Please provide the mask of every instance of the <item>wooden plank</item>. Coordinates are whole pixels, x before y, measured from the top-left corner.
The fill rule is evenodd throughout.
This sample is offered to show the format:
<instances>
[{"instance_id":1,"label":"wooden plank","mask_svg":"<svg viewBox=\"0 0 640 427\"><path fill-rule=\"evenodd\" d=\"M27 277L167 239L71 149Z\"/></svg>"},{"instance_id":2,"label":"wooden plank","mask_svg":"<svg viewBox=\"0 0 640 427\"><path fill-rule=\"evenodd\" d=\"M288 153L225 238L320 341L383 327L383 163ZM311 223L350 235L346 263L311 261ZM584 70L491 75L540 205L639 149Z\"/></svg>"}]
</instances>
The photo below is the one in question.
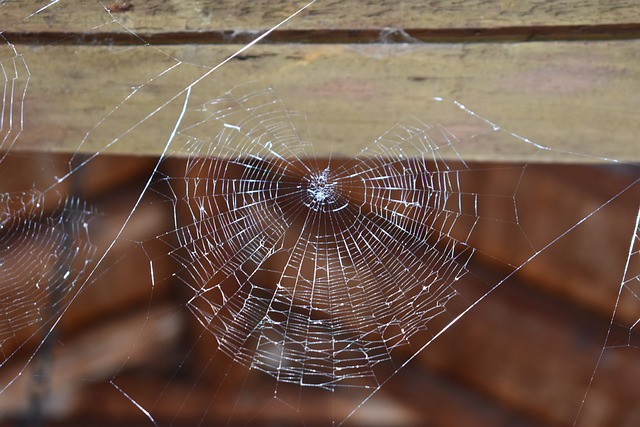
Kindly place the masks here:
<instances>
[{"instance_id":1,"label":"wooden plank","mask_svg":"<svg viewBox=\"0 0 640 427\"><path fill-rule=\"evenodd\" d=\"M433 427L461 426L476 427L505 427L517 425L521 426L534 427L546 425L539 420L511 408L503 402L497 401L462 382L456 379L454 375L443 376L438 374L421 364L414 362L404 367L394 375L392 379L379 390L391 395L420 414L420 425L427 425ZM367 410L374 406L375 402L368 402L361 408Z\"/></svg>"},{"instance_id":2,"label":"wooden plank","mask_svg":"<svg viewBox=\"0 0 640 427\"><path fill-rule=\"evenodd\" d=\"M43 407L45 416L60 417L73 409L76 400L80 398L80 390L89 383L109 380L125 364L132 367L140 366L168 355L175 346L183 327L182 319L165 306L150 311L144 310L132 313L90 330L54 349L48 379L48 386L51 391ZM25 368L19 362L1 371L0 384L7 384L15 377L15 382L3 393L0 402L0 421L7 421L8 417L25 415L29 407L34 380L37 373L36 364L32 363Z\"/></svg>"},{"instance_id":3,"label":"wooden plank","mask_svg":"<svg viewBox=\"0 0 640 427\"><path fill-rule=\"evenodd\" d=\"M608 2L583 1L577 2L568 0L558 1L539 0L524 2L474 0L462 2L457 1L427 2L416 0L398 2L387 0L363 3L358 1L330 2L320 0L313 4L283 29L297 31L322 31L342 29L357 30L379 29L374 34L376 38L383 38L389 33L378 31L385 28L409 29L410 35L415 36L411 29L472 29L477 30L510 27L518 28L533 27L582 27L579 32L584 36L589 33L589 26L615 25L640 22L640 4L631 0L619 0ZM304 6L308 1L298 0L289 2L224 0L213 3L200 0L160 0L145 2L105 1L102 6L99 2L62 2L53 5L32 16L30 14L42 8L42 1L30 0L3 3L3 17L0 28L15 33L39 33L43 32L82 33L92 29L97 32L126 33L130 30L147 35L182 32L193 33L237 32L266 30ZM110 7L112 15L106 12Z\"/></svg>"},{"instance_id":4,"label":"wooden plank","mask_svg":"<svg viewBox=\"0 0 640 427\"><path fill-rule=\"evenodd\" d=\"M633 348L622 348L607 351L598 371L596 381L589 385L603 341L608 321L578 310L523 288L521 283L511 281L492 294L419 355L417 362L444 375L452 376L498 401L547 425L592 427L606 425L635 425L640 415L637 403L640 398L640 389L637 385L640 377L640 352ZM574 425L583 397L588 389L589 395L579 422Z\"/></svg>"},{"instance_id":5,"label":"wooden plank","mask_svg":"<svg viewBox=\"0 0 640 427\"><path fill-rule=\"evenodd\" d=\"M136 180L148 177L157 162L155 158L113 156L101 156L80 170L77 177L56 185L56 189L63 194L71 194L85 201L101 197L121 187L129 185ZM54 185L56 177L64 176L70 170L76 168L86 157L79 156L73 159L69 155L46 153L17 153L10 153L4 158L0 170L0 193L23 192L31 188L44 189ZM117 175L109 173L115 169L119 171Z\"/></svg>"},{"instance_id":6,"label":"wooden plank","mask_svg":"<svg viewBox=\"0 0 640 427\"><path fill-rule=\"evenodd\" d=\"M216 396L211 395L215 385L190 382L179 379L140 377L134 374L118 378L117 383L147 409L153 408L152 414L159 425L174 424L189 425L203 419L219 424L224 420L228 420L230 425L244 425L250 420L256 425L274 424L283 425L299 425L302 416L306 425L323 426L336 422L328 408L334 408L351 410L361 402L346 393L337 393L329 398L326 394L300 408L299 414L283 405L277 406L273 401L266 409L256 404L272 394L261 384L252 384L240 394L231 394L228 388L221 389L222 393ZM372 425L403 426L428 425L433 427L459 425L474 427L504 427L516 425L535 427L543 425L485 399L480 398L471 390L418 367L410 366L399 372L397 379L383 386L373 398L355 412L344 425ZM65 420L68 424L93 425L98 421L108 423L116 413L120 423L127 419L127 425L145 425L144 414L121 395L109 384L97 384L83 388L75 413ZM101 401L102 405L95 406L95 401Z\"/></svg>"},{"instance_id":7,"label":"wooden plank","mask_svg":"<svg viewBox=\"0 0 640 427\"><path fill-rule=\"evenodd\" d=\"M273 390L258 381L251 382L240 394L230 394L229 388L218 389L216 384L185 380L178 377L169 378L134 375L123 375L115 381L145 409L149 410L158 425L223 425L238 426L269 425L292 426L304 425L317 426L331 425L336 421L332 411L350 411L361 402L347 393L332 395L323 392L313 401L308 400L298 408L294 409L273 398ZM104 422L110 425L116 420L129 426L148 425L148 418L135 406L111 386L102 384L85 388L81 394L77 410L70 418L63 420L69 425L93 425ZM370 425L407 426L420 425L422 420L401 401L395 399L382 390L372 400L371 405L361 408L346 425ZM496 424L478 424L474 426L483 427ZM102 405L94 405L99 400Z\"/></svg>"},{"instance_id":8,"label":"wooden plank","mask_svg":"<svg viewBox=\"0 0 640 427\"><path fill-rule=\"evenodd\" d=\"M469 141L457 147L465 159L517 161L547 161L589 161L593 159L568 155L561 151L628 161L639 161L640 99L640 63L635 59L640 48L640 40L581 43L560 42L554 43L446 45L264 45L253 48L241 61L236 60L207 75L210 69L242 46L219 46L113 47L50 46L45 49L22 46L22 51L31 71L25 108L25 129L15 148L25 150L133 154L161 154L182 109L185 89L195 81L184 123L200 118L197 108L235 86L254 80L272 86L288 107L306 113L310 135L317 156L353 156L384 132L410 115L429 123L443 123L463 138L470 116L452 105L451 100L458 100L482 116L537 143L560 151L540 151L514 138L497 137L478 144ZM185 155L178 147L185 142L179 135L168 152ZM211 139L222 128L211 126ZM433 97L445 97L445 102L434 102Z\"/></svg>"},{"instance_id":9,"label":"wooden plank","mask_svg":"<svg viewBox=\"0 0 640 427\"><path fill-rule=\"evenodd\" d=\"M170 226L171 207L164 203L150 203L154 196L150 196L148 204L140 206L139 214L133 215L121 236L103 262L108 268L102 268L85 284L90 268L85 269L75 288L69 291L75 300L65 312L61 324L65 333L81 328L108 314L136 304L147 305L151 294L158 298L167 290L167 281L159 279L157 285L151 282L149 253L158 246L165 249L162 243L155 240L144 249L130 242L142 242L160 234ZM35 219L34 225L41 221L46 223L52 211L58 212L67 197L74 197L86 204L93 213L87 216L89 223L89 236L86 242L96 246L96 254L92 257L90 266L94 265L119 232L156 161L152 158L100 156L76 173L73 178L57 186L57 192L43 194L37 200L44 205L43 218ZM40 344L45 332L50 328L60 312L50 307L56 292L67 292L66 285L60 290L51 290L52 283L47 283L39 293L28 292L28 284L34 280L34 264L41 270L45 266L33 257L58 258L65 250L57 246L49 247L52 243L63 244L53 239L45 239L45 232L52 229L47 227L32 235L32 231L8 229L17 225L11 221L4 224L5 233L15 236L33 252L30 256L20 256L19 246L15 256L4 260L6 272L21 278L0 285L5 294L3 300L10 306L26 309L31 304L36 304L44 314L32 319L32 324L14 329L13 336L0 344L4 358L21 348L25 351L32 351ZM66 155L35 153L15 153L3 159L0 175L0 191L16 195L34 188L47 188L55 176L62 176L81 159L71 159ZM164 278L170 274L171 261L164 259L154 264L156 277ZM0 306L0 325L11 325L11 320ZM40 277L52 280L50 274L37 270ZM10 290L6 287L11 283L23 284ZM17 303L9 303L15 297L18 293ZM82 291L76 294L77 286L82 286ZM43 242L49 246L41 248ZM33 265L26 266L25 261Z\"/></svg>"},{"instance_id":10,"label":"wooden plank","mask_svg":"<svg viewBox=\"0 0 640 427\"><path fill-rule=\"evenodd\" d=\"M469 242L477 250L476 254L487 264L499 260L518 267L535 254L535 259L525 263L518 272L518 276L537 289L548 293L573 305L593 312L603 319L611 316L629 251L629 245L640 197L639 172L624 168L614 169L580 165L531 165L523 171L519 168L494 170L484 181L476 179L473 190L482 194L510 194L512 183L518 182L518 188L514 195L518 211L518 227L517 232L507 224L488 220L477 226ZM627 326L638 320L638 305L619 306L616 321ZM509 211L503 212L505 205L486 203L482 212L488 218L508 218ZM569 232L570 227L585 219L575 230ZM525 233L527 240L525 244L518 233ZM557 238L554 244L545 247Z\"/></svg>"}]
</instances>

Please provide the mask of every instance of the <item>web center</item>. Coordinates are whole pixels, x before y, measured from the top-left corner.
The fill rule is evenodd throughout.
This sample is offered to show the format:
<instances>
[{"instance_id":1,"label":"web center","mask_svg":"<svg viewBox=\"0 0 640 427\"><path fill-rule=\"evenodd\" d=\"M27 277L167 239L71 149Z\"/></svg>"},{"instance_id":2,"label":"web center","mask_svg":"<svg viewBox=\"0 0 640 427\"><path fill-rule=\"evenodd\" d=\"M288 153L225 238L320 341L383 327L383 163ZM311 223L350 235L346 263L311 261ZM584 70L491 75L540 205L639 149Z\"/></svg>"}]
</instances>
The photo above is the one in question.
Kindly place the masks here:
<instances>
[{"instance_id":1,"label":"web center","mask_svg":"<svg viewBox=\"0 0 640 427\"><path fill-rule=\"evenodd\" d=\"M336 197L336 193L335 189L337 182L331 180L329 173L330 173L329 168L325 168L322 172L312 175L307 188L307 193L310 199L310 204L318 207L329 204L335 201Z\"/></svg>"}]
</instances>

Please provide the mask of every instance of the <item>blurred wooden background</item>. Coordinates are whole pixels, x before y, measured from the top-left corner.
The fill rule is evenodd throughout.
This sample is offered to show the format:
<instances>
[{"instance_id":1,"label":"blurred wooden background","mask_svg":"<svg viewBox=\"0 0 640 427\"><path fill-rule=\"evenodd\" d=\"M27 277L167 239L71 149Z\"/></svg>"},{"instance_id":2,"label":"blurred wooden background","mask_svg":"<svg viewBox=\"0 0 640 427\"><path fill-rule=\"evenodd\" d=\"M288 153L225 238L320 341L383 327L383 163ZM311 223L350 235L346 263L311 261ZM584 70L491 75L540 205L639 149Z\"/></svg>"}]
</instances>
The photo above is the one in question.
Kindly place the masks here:
<instances>
[{"instance_id":1,"label":"blurred wooden background","mask_svg":"<svg viewBox=\"0 0 640 427\"><path fill-rule=\"evenodd\" d=\"M636 163L640 158L640 90L640 7L634 1L582 2L441 1L437 2L317 2L286 25L197 84L191 103L195 106L255 77L275 87L288 106L308 113L318 155L351 156L407 114L421 117L432 96L458 99L477 112L534 141L559 151L543 152L526 168L530 184L520 190L520 210L541 219L553 209L557 224L537 224L541 241L557 235L584 216L595 212L576 233L570 233L495 292L405 367L350 419L345 425L514 426L573 426L602 346L625 265L640 194L637 184L614 200L613 196L639 178L638 166L606 162L603 157ZM59 2L30 17L42 4L36 1L0 3L0 32L24 55L31 75L25 107L25 128L11 155L0 164L2 191L24 191L64 173L85 154L102 153L56 189L80 194L101 212L92 223L92 240L101 254L110 245L152 172L185 97L172 98L235 51L303 6L304 2L218 2L169 0L140 2ZM37 357L0 399L0 423L60 425L150 425L147 417L113 385L123 388L162 425L219 425L221 420L232 425L299 425L301 416L308 425L327 425L335 417L321 405L300 412L259 410L237 397L211 365L213 342L184 306L185 292L170 276L176 267L161 255L153 265L156 282L152 283L149 260L167 249L156 237L173 228L173 208L162 195L149 195L103 264L109 268L81 292L62 319L45 375L38 371ZM588 394L578 426L640 425L640 351L625 346L621 351L606 353ZM498 145L464 152L467 161L501 161L508 165L532 160L527 150L502 152ZM484 251L506 261L522 257L508 235L473 243ZM39 336L0 369L2 384L17 376ZM631 326L640 315L637 303L620 308L616 322ZM178 157L161 163L162 173L183 175L185 162ZM36 410L33 397L38 375L43 375L48 386ZM491 275L495 265L482 261L472 267ZM626 328L615 329L614 337L624 343ZM141 85L128 104L119 105L137 85ZM165 106L149 120L144 117L160 106ZM260 384L249 383L248 390L260 390ZM345 408L358 403L345 397ZM490 181L482 193L492 193Z\"/></svg>"}]
</instances>

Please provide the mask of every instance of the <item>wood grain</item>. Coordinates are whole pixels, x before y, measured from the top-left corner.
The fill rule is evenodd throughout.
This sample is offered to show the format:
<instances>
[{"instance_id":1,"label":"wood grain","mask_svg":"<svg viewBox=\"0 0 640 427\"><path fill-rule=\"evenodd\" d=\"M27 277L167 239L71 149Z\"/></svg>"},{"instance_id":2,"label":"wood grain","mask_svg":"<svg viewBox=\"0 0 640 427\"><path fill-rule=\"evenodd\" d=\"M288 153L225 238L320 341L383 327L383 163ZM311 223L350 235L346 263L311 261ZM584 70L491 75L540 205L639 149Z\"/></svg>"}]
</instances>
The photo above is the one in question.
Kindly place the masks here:
<instances>
[{"instance_id":1,"label":"wood grain","mask_svg":"<svg viewBox=\"0 0 640 427\"><path fill-rule=\"evenodd\" d=\"M169 354L183 328L183 321L164 307L151 311L145 310L134 312L88 331L54 350L54 359L48 379L50 389L55 391L45 404L45 415L60 418L73 409L79 390L93 381L106 381L126 363L139 366L161 356ZM1 373L0 381L6 385L11 379L17 378L9 389L3 393L0 403L0 420L6 421L7 417L23 413L28 409L34 383L33 377L38 375L33 363L24 367L20 362L7 367Z\"/></svg>"},{"instance_id":2,"label":"wood grain","mask_svg":"<svg viewBox=\"0 0 640 427\"><path fill-rule=\"evenodd\" d=\"M631 0L597 1L500 0L438 1L318 1L265 40L217 69L213 69L264 32L307 4L303 1L156 0L118 8L119 1L48 2L0 0L0 63L8 74L1 78L16 107L26 86L24 130L10 155L21 162L2 161L3 192L45 187L93 154L101 155L72 174L92 188L85 194L126 215L134 201L112 196L126 180L135 186L137 168L114 159L120 167L90 168L109 154L188 156L182 132L166 146L191 86L183 127L198 119L202 104L248 82L273 88L287 106L306 114L309 130L299 129L313 142L316 156L352 157L391 127L411 116L448 127L461 139L456 146L464 160L531 163L640 163L640 3ZM639 184L612 200L613 195L638 177L637 167L593 168L528 165L516 195L522 229L531 240L531 247L520 249L507 228L475 237L477 270L490 269L489 257L523 267L387 383L350 421L370 425L383 412L405 426L428 420L435 425L638 425L640 367L638 349L627 346L607 350L590 383L604 341L628 249ZM181 284L170 281L172 265L155 254L167 248L146 243L123 255L122 250L165 232L172 215L154 202L141 207L109 259L100 282L90 283L61 321L64 346L55 348L50 385L59 409L107 423L116 414L149 424L144 414L112 386L113 379L160 419L173 423L203 422L203 415L250 421L257 411L253 400L240 398L229 385L238 377L211 362L215 341L189 314L185 322ZM0 384L17 379L0 397L3 416L24 414L38 373L34 362L18 375L29 359L18 354L0 370ZM469 139L479 121L453 104L454 100L503 128L534 141L539 148L504 131L482 139ZM636 300L616 310L616 323L610 342L626 342L630 326L639 318ZM100 246L109 245L124 219L106 208L96 225L103 227L95 242ZM315 401L287 421L308 413L311 422L336 421L323 402ZM255 421L283 421L282 406L270 405ZM270 399L274 389L251 383L247 389ZM11 42L29 67L14 68ZM158 286L149 283L149 259L156 261ZM339 411L359 403L333 395ZM45 153L80 153L70 162ZM488 195L501 186L498 177L481 192ZM156 379L177 357L180 368ZM213 397L211 383L223 376L227 378ZM206 138L212 142L221 125L212 126ZM579 420L575 422L585 391L589 391ZM55 189L71 192L69 183L64 182ZM566 231L583 218L588 218L574 231ZM34 158L32 152L45 152L44 160ZM534 250L537 259L523 262Z\"/></svg>"},{"instance_id":3,"label":"wood grain","mask_svg":"<svg viewBox=\"0 0 640 427\"><path fill-rule=\"evenodd\" d=\"M618 25L640 23L640 4L631 0L620 0L605 2L561 0L557 1L540 0L521 2L506 0L483 0L428 2L417 0L399 2L387 0L371 2L318 0L283 29L298 31L329 30L334 31L339 29L360 30L378 29L377 35L383 38L389 32L381 32L384 28L419 29L486 29L510 27L541 27ZM161 0L142 2L105 1L104 6L97 2L61 2L33 16L28 16L30 11L34 12L43 7L42 2L30 0L19 2L9 2L3 5L3 15L0 26L12 33L39 33L43 32L84 33L90 28L97 32L126 33L130 30L150 35L161 33L262 31L270 28L308 3L302 0L288 1L237 1L227 0L212 2L201 0ZM108 14L105 9L120 3L132 3L131 7ZM581 34L587 34L590 30L583 28Z\"/></svg>"},{"instance_id":4,"label":"wood grain","mask_svg":"<svg viewBox=\"0 0 640 427\"><path fill-rule=\"evenodd\" d=\"M90 153L161 154L183 106L186 87L193 85L189 108L194 110L242 82L257 81L273 87L288 107L306 113L310 136L318 156L352 156L387 130L410 115L429 123L445 123L460 137L466 136L462 124L470 117L450 104L454 99L502 127L557 151L541 151L516 139L496 137L479 144L468 141L457 146L467 160L583 162L608 158L624 161L640 160L640 121L636 118L640 107L640 40L631 41L448 45L260 45L215 71L211 69L241 46L120 47L50 46L45 49L26 47L22 50L32 72L25 107L25 128L16 149ZM177 137L169 153L185 155L179 148L184 141ZM442 104L432 100L436 96L446 98ZM210 134L212 139L219 129L212 126ZM187 112L185 123L192 119L193 112Z\"/></svg>"},{"instance_id":5,"label":"wood grain","mask_svg":"<svg viewBox=\"0 0 640 427\"><path fill-rule=\"evenodd\" d=\"M573 426L585 392L589 391L582 416L575 426L590 427L609 425L635 425L640 414L636 403L640 397L638 386L640 352L623 348L607 351L595 381L589 387L590 377L595 368L608 322L603 318L600 322L590 313L572 309L525 289L516 281L511 281L494 293L418 356L420 364L465 383L520 413L527 413L533 419L540 420L543 425Z\"/></svg>"}]
</instances>

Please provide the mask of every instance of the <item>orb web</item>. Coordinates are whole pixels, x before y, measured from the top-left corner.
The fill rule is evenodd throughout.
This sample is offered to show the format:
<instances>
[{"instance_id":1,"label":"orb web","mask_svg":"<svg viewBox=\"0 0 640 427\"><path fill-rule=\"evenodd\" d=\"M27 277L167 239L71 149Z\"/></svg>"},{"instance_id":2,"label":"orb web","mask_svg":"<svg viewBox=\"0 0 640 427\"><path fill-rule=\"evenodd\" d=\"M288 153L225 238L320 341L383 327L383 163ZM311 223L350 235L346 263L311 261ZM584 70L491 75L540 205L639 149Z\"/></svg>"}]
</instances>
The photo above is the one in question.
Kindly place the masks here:
<instances>
[{"instance_id":1,"label":"orb web","mask_svg":"<svg viewBox=\"0 0 640 427\"><path fill-rule=\"evenodd\" d=\"M198 111L205 116L181 132L190 153L183 179L169 179L176 197L175 218L189 218L175 224L178 243L171 255L183 266L177 276L193 291L188 307L207 331L214 335L221 350L243 365L266 372L280 382L331 389L341 386L375 388L426 340L436 335L451 319L475 301L476 296L461 283L474 250L467 242L482 217L480 210L485 202L501 198L511 205L510 221L516 225L514 195L480 195L468 185L470 169L460 160L446 161L440 153L451 149L454 141L446 129L413 120L396 126L352 159L316 159L306 138L302 137L305 116L287 109L271 90L249 86L229 92ZM485 124L484 132L497 132L496 128ZM219 133L205 137L218 126ZM405 152L420 153L409 157Z\"/></svg>"},{"instance_id":2,"label":"orb web","mask_svg":"<svg viewBox=\"0 0 640 427\"><path fill-rule=\"evenodd\" d=\"M528 202L539 194L532 188L556 186L535 173L538 161L621 163L630 156L589 148L589 103L583 102L584 76L598 76L601 124L617 140L615 129L635 112L633 97L618 97L614 115L610 95L619 90L605 79L612 62L571 46L569 61L558 61L554 42L545 46L545 60L559 67L544 73L543 91L564 86L566 66L580 78L562 94L573 107L563 133L526 133L551 147L539 146L505 131L457 103L448 103L474 123L433 116L421 108L441 89L488 113L491 105L533 105L553 111L554 96L542 102L514 83L498 86L513 97L495 96L496 81L465 79L463 86L435 73L396 74L413 83L406 87L382 79L340 94L342 101L366 95L430 121L409 118L389 131L352 159L315 157L312 146L323 142L305 137L305 115L287 109L271 90L238 89L188 112L184 121L178 109L197 105L247 78L238 69L252 70L249 78L269 78L269 68L251 67L282 52L277 44L253 47L271 31L294 16L308 28L322 28L311 22L338 5L318 2L307 16L279 6L276 18L259 36L229 30L227 42L248 44L187 52L152 37L136 19L151 10L162 12L161 5L135 5L135 14L124 14L106 2L52 2L30 5L0 1L2 11L27 23L64 23L64 17L77 16L72 27L50 34L46 47L22 45L21 34L3 22L0 59L3 94L0 136L2 156L19 157L36 145L13 146L24 130L65 127L65 149L74 153L62 172L48 169L50 183L30 182L5 198L37 200L28 190L36 187L49 199L70 191L67 185L113 152L136 150L142 134L160 157L131 204L113 209L127 218L104 214L120 224L101 250L97 268L83 266L95 255L83 224L92 212L70 195L41 211L10 202L10 219L2 235L15 251L2 254L7 279L22 277L4 288L0 306L4 358L0 404L16 399L27 378L44 378L37 361L54 357L30 350L20 363L37 369L12 369L10 340L31 334L36 347L54 336L53 324L75 318L63 315L78 291L105 287L118 315L125 291L102 284L132 256L121 249L128 244L143 253L144 274L149 283L135 326L125 326L135 337L118 345L102 338L91 350L120 357L112 366L65 372L63 381L52 375L52 382L67 391L82 383L83 395L99 383L130 409L155 425L179 425L184 419L202 425L261 416L263 402L280 400L293 389L290 408L303 423L313 421L329 399L339 407L345 389L387 396L386 378L431 369L422 364L426 345L515 272L533 269L539 258L554 258L557 240L570 241L573 230L600 219L600 211L638 188L609 187L581 213L575 205L567 217L552 214L532 226L531 216L541 213ZM632 248L604 354L637 349L637 243ZM384 28L377 43L354 44L353 51L401 70L408 52L436 54L429 42L404 46L407 37L392 40ZM129 235L125 229L159 206L154 187L168 184L173 191L164 195L173 206L174 230L155 229L150 236ZM304 81L315 104L358 82L357 66L344 75L324 81L311 72ZM61 97L59 75L69 75L69 98L110 99L94 111L71 111L56 116L45 100ZM156 253L155 240L162 240L179 266L180 291L190 294L186 306L158 290L174 279L163 274L171 263ZM504 54L476 63L473 56L487 58L470 44L461 54L454 44L451 57L468 66L468 77L487 75L483 63L504 61ZM478 263L502 260L499 276L477 281ZM255 394L251 380L236 387L236 372L273 381ZM167 156L189 154L186 170L169 174ZM534 395L502 399L526 409L529 416L537 409ZM497 107L490 115L524 130L517 117ZM564 325L556 319L538 346L547 348ZM203 353L169 354L177 346L197 334L193 347ZM481 386L486 391L503 387L497 366ZM323 63L304 45L298 50L309 70ZM355 413L338 409L321 418L335 424ZM484 312L489 329L488 342L500 338L499 324ZM106 43L90 62L82 52L90 42ZM23 121L26 87L32 81L27 107L45 106ZM139 367L145 380L165 368L170 375L140 387ZM59 337L68 354L79 354L74 337ZM290 90L296 70L290 68L285 79L269 82ZM19 182L3 158L3 185ZM583 390L558 400L557 409L580 400ZM123 46L108 38L123 32L136 39ZM73 306L93 311L99 303L78 298ZM65 59L61 69L51 69L51 51ZM545 269L548 277L563 280L558 265ZM505 256L496 242L502 239L517 253ZM635 69L629 65L614 81L626 82ZM566 383L561 375L543 378L549 386ZM176 146L171 128L180 129L175 140L187 140L185 151ZM229 379L214 392L212 385L218 374ZM521 76L535 80L537 67L529 66ZM554 198L550 211L563 211L564 202ZM482 182L483 168L500 178ZM355 397L349 402L363 413L370 413ZM487 346L506 365L510 356ZM498 166L477 160L525 162ZM181 315L200 322L187 330ZM140 348L153 348L152 356L142 360ZM238 362L227 368L218 352ZM300 402L311 395L315 413ZM518 55L519 48L497 49L506 55ZM626 363L623 376L632 377L633 363ZM591 251L605 243L594 234ZM466 349L471 344L463 334L456 340ZM154 70L138 74L145 63L153 63ZM51 402L65 394L52 387ZM423 399L427 381L420 381L420 403ZM188 8L170 5L179 17ZM538 122L536 110L524 122ZM15 265L24 258L33 269ZM465 153L468 142L481 147ZM196 115L202 120L182 126ZM530 313L515 313L526 322ZM536 354L540 366L549 360ZM567 333L565 343L579 335ZM576 356L566 365L578 365Z\"/></svg>"},{"instance_id":3,"label":"orb web","mask_svg":"<svg viewBox=\"0 0 640 427\"><path fill-rule=\"evenodd\" d=\"M95 248L88 240L88 222L93 213L91 209L78 199L40 193L35 191L24 193L10 193L0 194L0 346L2 350L2 365L16 348L15 342L9 346L10 350L5 352L4 344L8 341L15 339L22 345L26 342L25 337L35 333L47 322L55 321L68 303L74 291L78 291L84 274L94 256Z\"/></svg>"}]
</instances>

